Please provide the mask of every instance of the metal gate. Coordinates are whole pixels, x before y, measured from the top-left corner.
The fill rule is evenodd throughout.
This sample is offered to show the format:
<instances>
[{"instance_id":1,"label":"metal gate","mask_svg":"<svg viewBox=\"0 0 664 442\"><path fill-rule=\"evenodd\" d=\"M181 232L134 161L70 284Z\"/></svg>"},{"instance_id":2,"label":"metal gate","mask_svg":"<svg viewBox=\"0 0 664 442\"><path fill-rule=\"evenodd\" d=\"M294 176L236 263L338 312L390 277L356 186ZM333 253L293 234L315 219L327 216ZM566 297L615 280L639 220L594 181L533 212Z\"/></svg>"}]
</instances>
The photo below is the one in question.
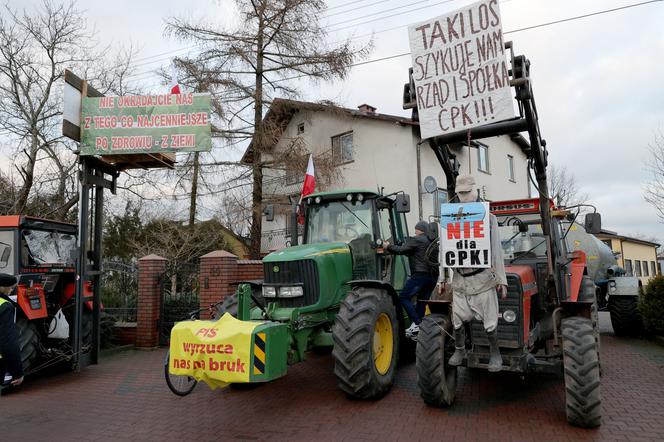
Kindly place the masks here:
<instances>
[{"instance_id":1,"label":"metal gate","mask_svg":"<svg viewBox=\"0 0 664 442\"><path fill-rule=\"evenodd\" d=\"M199 309L199 266L197 261L184 263L178 262L169 262L166 270L162 276L161 281L161 304L159 324L159 341L160 345L168 345L170 342L170 332L175 322L186 319L188 314L193 311Z\"/></svg>"},{"instance_id":2,"label":"metal gate","mask_svg":"<svg viewBox=\"0 0 664 442\"><path fill-rule=\"evenodd\" d=\"M104 313L112 317L114 321L121 322L136 322L137 318L138 271L138 266L134 263L128 263L120 261L114 261L106 260L103 264L103 270L101 278L101 299L104 306Z\"/></svg>"}]
</instances>

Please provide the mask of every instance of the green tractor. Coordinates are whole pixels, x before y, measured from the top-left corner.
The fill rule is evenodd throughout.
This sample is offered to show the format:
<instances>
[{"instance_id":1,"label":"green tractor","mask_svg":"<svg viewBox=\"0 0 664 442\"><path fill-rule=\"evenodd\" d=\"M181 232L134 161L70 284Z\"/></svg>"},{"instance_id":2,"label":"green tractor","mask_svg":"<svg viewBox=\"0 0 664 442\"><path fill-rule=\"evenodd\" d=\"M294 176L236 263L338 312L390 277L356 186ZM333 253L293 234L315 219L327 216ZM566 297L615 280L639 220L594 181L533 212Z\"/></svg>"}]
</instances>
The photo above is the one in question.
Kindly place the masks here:
<instances>
[{"instance_id":1,"label":"green tractor","mask_svg":"<svg viewBox=\"0 0 664 442\"><path fill-rule=\"evenodd\" d=\"M377 399L386 394L393 384L400 347L405 354L405 343L414 354L414 343L405 339L404 330L409 324L397 296L408 276L408 258L383 253L382 240L399 243L408 235L405 214L410 210L409 197L402 193L386 195L364 190L345 190L311 194L303 199L305 218L303 244L297 245L297 231L290 235L295 245L270 254L263 259L264 281L240 284L236 293L218 304L216 320L227 312L243 321L267 321L254 331L249 382L267 381L285 374L286 366L304 360L307 351L323 352L332 350L339 387L349 396L358 399ZM270 327L287 329L286 333L269 333Z\"/></svg>"}]
</instances>

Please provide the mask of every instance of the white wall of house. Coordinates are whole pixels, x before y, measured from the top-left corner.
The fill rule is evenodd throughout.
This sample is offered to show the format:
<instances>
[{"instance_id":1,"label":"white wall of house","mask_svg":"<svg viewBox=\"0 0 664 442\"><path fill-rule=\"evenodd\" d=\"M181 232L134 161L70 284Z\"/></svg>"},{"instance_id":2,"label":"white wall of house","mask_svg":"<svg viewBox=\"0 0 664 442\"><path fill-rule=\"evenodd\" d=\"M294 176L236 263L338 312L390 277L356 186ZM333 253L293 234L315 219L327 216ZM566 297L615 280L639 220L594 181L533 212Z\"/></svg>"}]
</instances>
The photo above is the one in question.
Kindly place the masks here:
<instances>
[{"instance_id":1,"label":"white wall of house","mask_svg":"<svg viewBox=\"0 0 664 442\"><path fill-rule=\"evenodd\" d=\"M317 111L300 111L294 115L275 149L283 149L299 136L315 156L331 150L332 137L349 132L353 133L353 160L339 165L342 169L341 178L331 188L355 188L373 190L383 187L385 194L401 190L409 194L411 199L411 211L407 217L410 231L419 218L417 162L417 144L420 140L413 135L412 127L392 122L366 118L355 118L337 113ZM488 165L485 172L479 169L478 148L465 146L454 150L460 165L460 174L471 174L475 177L482 196L488 200L503 200L529 197L526 156L516 144L507 136L479 140L488 147ZM425 143L421 148L421 180L430 175L435 178L440 189L447 187L444 174L432 150ZM299 193L302 184L285 185L282 171L265 171L264 192L268 195L272 193ZM434 212L434 194L423 193L422 198L423 219L428 219ZM263 231L268 232L286 228L285 216L279 216L272 223L264 220ZM513 158L514 180L509 177L508 154ZM304 132L298 134L298 129L304 123ZM278 248L283 244L273 244L270 249Z\"/></svg>"}]
</instances>

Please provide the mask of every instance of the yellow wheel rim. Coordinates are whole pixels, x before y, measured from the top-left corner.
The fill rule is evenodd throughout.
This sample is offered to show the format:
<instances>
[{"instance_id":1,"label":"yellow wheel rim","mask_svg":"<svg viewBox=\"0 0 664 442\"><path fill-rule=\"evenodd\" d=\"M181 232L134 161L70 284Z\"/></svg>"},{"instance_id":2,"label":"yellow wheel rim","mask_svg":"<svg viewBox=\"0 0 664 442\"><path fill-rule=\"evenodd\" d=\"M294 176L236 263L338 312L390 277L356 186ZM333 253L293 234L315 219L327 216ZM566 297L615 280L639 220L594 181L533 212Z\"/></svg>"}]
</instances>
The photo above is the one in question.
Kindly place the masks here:
<instances>
[{"instance_id":1,"label":"yellow wheel rim","mask_svg":"<svg viewBox=\"0 0 664 442\"><path fill-rule=\"evenodd\" d=\"M379 374L384 375L388 372L392 361L393 349L393 334L391 321L387 314L383 313L382 312L375 323L373 345L373 355L375 367Z\"/></svg>"}]
</instances>

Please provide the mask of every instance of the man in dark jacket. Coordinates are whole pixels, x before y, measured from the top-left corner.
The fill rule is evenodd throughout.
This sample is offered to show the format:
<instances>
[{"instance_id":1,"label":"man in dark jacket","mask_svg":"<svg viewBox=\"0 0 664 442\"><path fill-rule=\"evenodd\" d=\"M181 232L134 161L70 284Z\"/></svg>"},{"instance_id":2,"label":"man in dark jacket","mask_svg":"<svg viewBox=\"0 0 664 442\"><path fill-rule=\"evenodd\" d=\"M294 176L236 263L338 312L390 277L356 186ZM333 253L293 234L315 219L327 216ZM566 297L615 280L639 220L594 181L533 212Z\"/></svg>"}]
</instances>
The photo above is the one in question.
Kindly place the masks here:
<instances>
[{"instance_id":1,"label":"man in dark jacket","mask_svg":"<svg viewBox=\"0 0 664 442\"><path fill-rule=\"evenodd\" d=\"M0 375L3 375L2 384L10 383L14 386L20 385L23 381L24 376L18 339L18 335L15 324L15 310L13 302L8 297L8 295L17 281L14 276L5 274L0 274Z\"/></svg>"},{"instance_id":2,"label":"man in dark jacket","mask_svg":"<svg viewBox=\"0 0 664 442\"><path fill-rule=\"evenodd\" d=\"M413 338L419 333L419 325L424 315L424 305L417 303L417 309L412 300L415 295L418 301L428 299L437 282L438 276L429 263L426 252L432 242L427 235L429 225L424 221L419 221L415 227L415 236L407 238L403 246L393 245L387 242L383 244L385 250L390 253L409 256L410 276L399 295L402 304L412 322L411 326L406 331L406 336Z\"/></svg>"}]
</instances>

